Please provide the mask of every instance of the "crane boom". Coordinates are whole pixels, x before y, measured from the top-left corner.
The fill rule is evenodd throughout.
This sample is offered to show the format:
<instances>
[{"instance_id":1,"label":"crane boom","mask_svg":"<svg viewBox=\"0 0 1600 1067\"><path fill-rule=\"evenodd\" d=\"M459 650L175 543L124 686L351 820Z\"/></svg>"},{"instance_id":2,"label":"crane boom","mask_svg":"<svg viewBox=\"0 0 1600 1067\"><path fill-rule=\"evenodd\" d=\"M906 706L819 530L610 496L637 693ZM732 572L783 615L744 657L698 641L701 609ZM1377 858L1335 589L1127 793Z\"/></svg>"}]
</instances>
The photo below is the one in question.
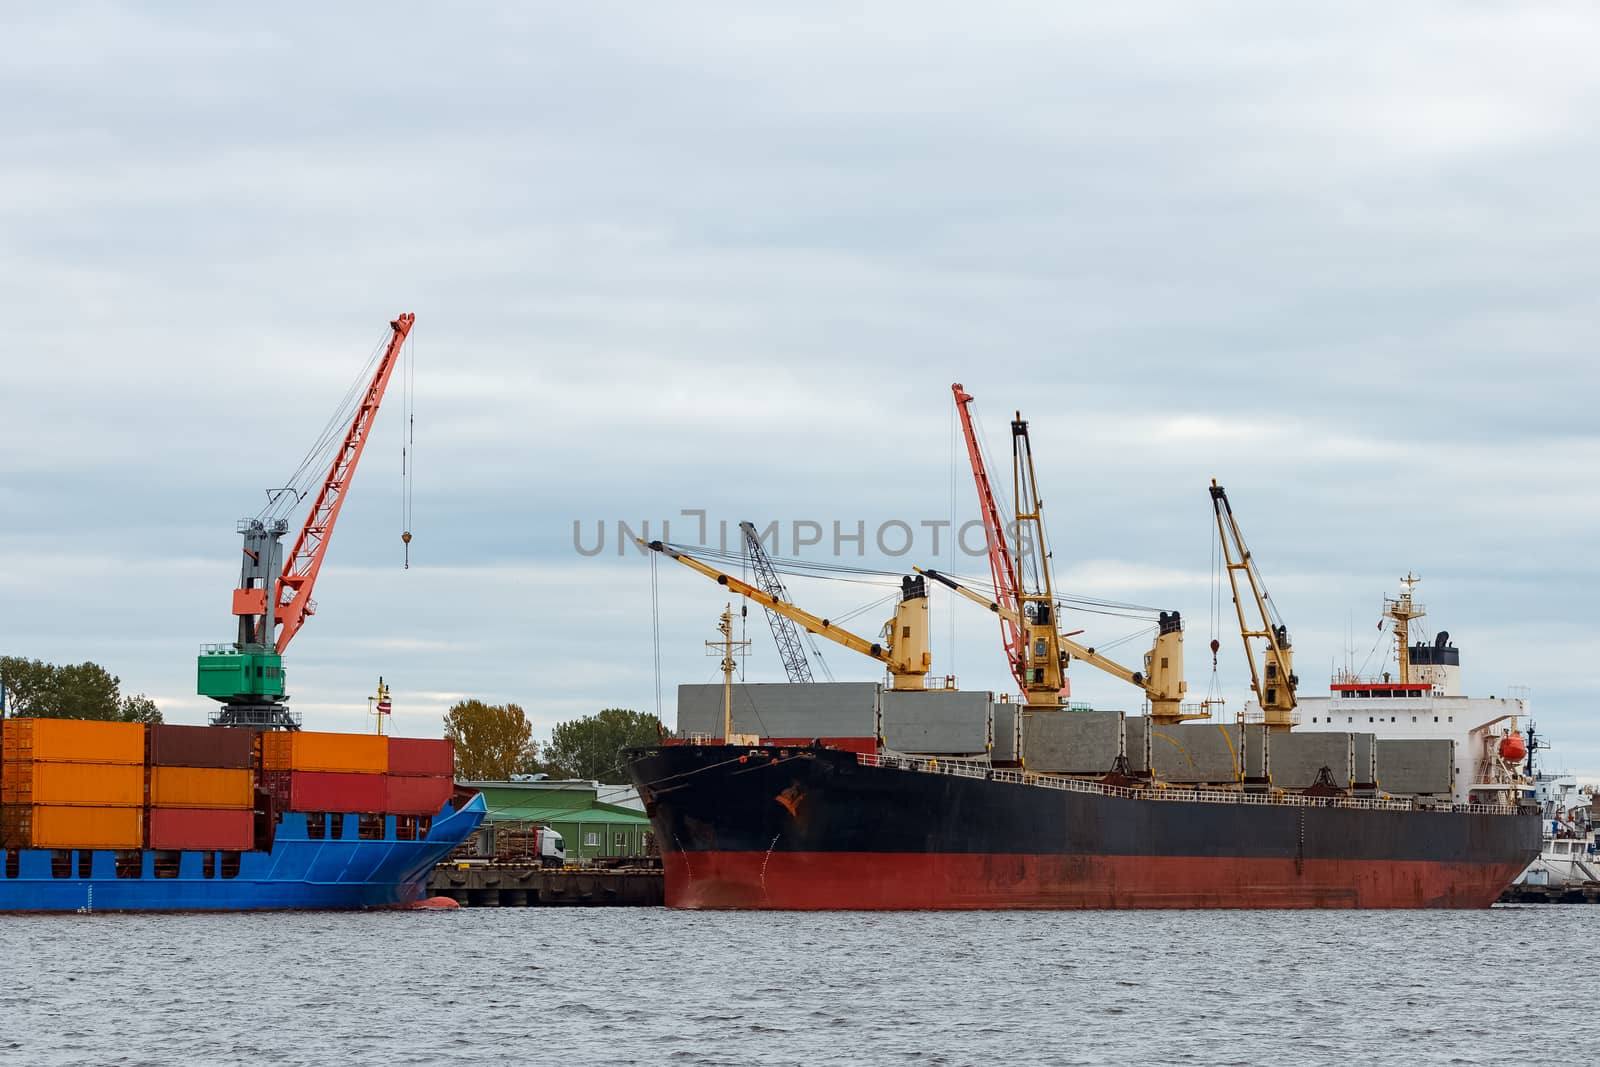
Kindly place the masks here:
<instances>
[{"instance_id":1,"label":"crane boom","mask_svg":"<svg viewBox=\"0 0 1600 1067\"><path fill-rule=\"evenodd\" d=\"M1293 672L1291 639L1286 626L1276 615L1252 555L1245 545L1225 490L1212 478L1210 490L1218 533L1251 678L1251 687L1263 712L1263 720L1270 730L1288 730L1293 726L1298 678ZM1246 578L1259 626L1253 628L1247 620L1239 582L1240 573ZM1263 673L1258 675L1253 639L1264 641Z\"/></svg>"},{"instance_id":2,"label":"crane boom","mask_svg":"<svg viewBox=\"0 0 1600 1067\"><path fill-rule=\"evenodd\" d=\"M1187 687L1182 680L1181 644L1175 644L1175 639L1181 639L1181 614L1174 611L1160 613L1158 617L1158 634L1154 648L1145 657L1145 671L1134 671L1063 635L1057 634L1058 646L1070 656L1143 690L1151 702L1153 717L1163 721L1177 721L1183 717L1193 717L1181 710L1181 699ZM1015 612L962 585L947 575L931 569L914 568L917 572L942 584L963 597L1005 618L1008 614L1016 621Z\"/></svg>"},{"instance_id":3,"label":"crane boom","mask_svg":"<svg viewBox=\"0 0 1600 1067\"><path fill-rule=\"evenodd\" d=\"M404 313L390 323L392 333L386 349L365 392L284 567L280 582L280 600L275 609L275 619L280 628L275 645L281 655L316 607L311 595L349 484L366 443L370 426L377 414L389 380L415 316Z\"/></svg>"},{"instance_id":4,"label":"crane boom","mask_svg":"<svg viewBox=\"0 0 1600 1067\"><path fill-rule=\"evenodd\" d=\"M789 681L793 683L810 683L814 680L795 622L777 611L769 604L765 604L765 611ZM776 601L789 602L789 597L763 546L753 523L746 521L740 523L748 554L763 591Z\"/></svg>"},{"instance_id":5,"label":"crane boom","mask_svg":"<svg viewBox=\"0 0 1600 1067\"><path fill-rule=\"evenodd\" d=\"M975 484L986 540L988 559L997 602L1011 608L1013 615L999 615L1003 646L1013 675L1019 686L1026 687L1021 630L1017 620L1021 614L1016 582L1017 571L1012 561L1005 528L1002 522L970 411L973 396L965 391L961 382L951 386L962 429Z\"/></svg>"},{"instance_id":6,"label":"crane boom","mask_svg":"<svg viewBox=\"0 0 1600 1067\"><path fill-rule=\"evenodd\" d=\"M920 577L905 577L902 581L902 596L893 619L885 626L886 636L883 642L870 641L709 565L659 540L648 542L635 538L640 546L663 554L735 592L793 621L804 629L885 664L891 675L891 688L898 690L922 690L931 664L926 585Z\"/></svg>"}]
</instances>

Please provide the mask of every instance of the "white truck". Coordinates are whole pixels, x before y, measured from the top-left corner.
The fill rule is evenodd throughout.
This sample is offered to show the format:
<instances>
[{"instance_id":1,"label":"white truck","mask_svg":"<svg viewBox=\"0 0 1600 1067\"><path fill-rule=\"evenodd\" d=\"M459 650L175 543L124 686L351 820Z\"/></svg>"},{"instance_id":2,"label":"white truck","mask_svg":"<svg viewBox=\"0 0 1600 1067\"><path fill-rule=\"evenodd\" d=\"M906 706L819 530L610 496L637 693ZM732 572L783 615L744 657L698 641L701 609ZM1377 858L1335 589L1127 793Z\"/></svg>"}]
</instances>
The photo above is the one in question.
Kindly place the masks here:
<instances>
[{"instance_id":1,"label":"white truck","mask_svg":"<svg viewBox=\"0 0 1600 1067\"><path fill-rule=\"evenodd\" d=\"M537 859L542 867L561 867L565 865L564 839L560 833L548 827L540 826L537 832Z\"/></svg>"}]
</instances>

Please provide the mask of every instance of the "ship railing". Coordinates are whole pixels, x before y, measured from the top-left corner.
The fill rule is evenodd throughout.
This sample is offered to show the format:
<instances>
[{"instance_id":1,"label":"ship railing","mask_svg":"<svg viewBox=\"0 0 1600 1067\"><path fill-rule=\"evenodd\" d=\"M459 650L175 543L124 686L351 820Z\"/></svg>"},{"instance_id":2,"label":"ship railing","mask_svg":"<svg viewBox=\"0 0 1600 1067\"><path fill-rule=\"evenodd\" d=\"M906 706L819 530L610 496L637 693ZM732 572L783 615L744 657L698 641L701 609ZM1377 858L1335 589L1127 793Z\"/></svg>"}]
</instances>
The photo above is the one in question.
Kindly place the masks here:
<instances>
[{"instance_id":1,"label":"ship railing","mask_svg":"<svg viewBox=\"0 0 1600 1067\"><path fill-rule=\"evenodd\" d=\"M862 765L996 781L1065 791L1144 800L1305 807L1333 807L1364 810L1461 812L1480 814L1515 814L1515 806L1488 804L1453 804L1419 805L1404 799L1365 797L1325 797L1283 792L1193 788L1155 783L1148 786L1125 786L1068 777L993 767L989 762L973 759L925 757L885 753L856 753L858 761Z\"/></svg>"}]
</instances>

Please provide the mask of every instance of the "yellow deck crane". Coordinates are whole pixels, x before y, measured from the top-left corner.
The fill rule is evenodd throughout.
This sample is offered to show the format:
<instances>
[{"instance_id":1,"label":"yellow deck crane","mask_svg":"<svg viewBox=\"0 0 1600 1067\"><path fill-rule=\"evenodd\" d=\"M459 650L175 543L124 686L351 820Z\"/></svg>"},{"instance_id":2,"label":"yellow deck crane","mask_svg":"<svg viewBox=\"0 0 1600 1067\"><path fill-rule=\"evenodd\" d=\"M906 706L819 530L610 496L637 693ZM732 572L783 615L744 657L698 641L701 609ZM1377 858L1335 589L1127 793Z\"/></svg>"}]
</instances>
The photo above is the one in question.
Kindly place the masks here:
<instances>
[{"instance_id":1,"label":"yellow deck crane","mask_svg":"<svg viewBox=\"0 0 1600 1067\"><path fill-rule=\"evenodd\" d=\"M1037 490L1028 424L1018 411L1011 424L1013 441L1013 475L1015 514L1014 593L1017 610L1015 620L1006 612L1001 617L1016 624L1021 636L1018 653L1024 699L1030 708L1060 709L1068 687L1066 647L1060 633L1050 571L1051 554L1046 543L1041 501Z\"/></svg>"},{"instance_id":2,"label":"yellow deck crane","mask_svg":"<svg viewBox=\"0 0 1600 1067\"><path fill-rule=\"evenodd\" d=\"M1057 633L1056 639L1065 659L1075 658L1143 690L1151 704L1151 717L1159 723L1168 724L1205 717L1205 713L1186 711L1181 699L1188 690L1183 678L1183 657L1181 615L1175 611L1159 613L1158 632L1153 648L1144 656L1144 671L1134 671L1085 646ZM985 607L1001 616L1016 621L1015 613L935 570L916 568L918 573L939 582L965 598ZM1028 706L1030 711L1059 710L1060 704L1056 700L1030 700Z\"/></svg>"},{"instance_id":3,"label":"yellow deck crane","mask_svg":"<svg viewBox=\"0 0 1600 1067\"><path fill-rule=\"evenodd\" d=\"M927 589L921 576L905 576L902 580L902 595L893 618L885 624L881 641L870 641L759 588L752 586L658 540L648 542L635 538L638 544L669 557L725 587L796 623L802 628L885 664L891 677L891 690L924 690L931 663Z\"/></svg>"},{"instance_id":4,"label":"yellow deck crane","mask_svg":"<svg viewBox=\"0 0 1600 1067\"><path fill-rule=\"evenodd\" d=\"M1252 555L1245 545L1224 488L1213 478L1210 490L1223 557L1251 676L1251 686L1263 711L1263 721L1270 730L1287 732L1294 724L1298 678L1293 672L1292 645L1288 631L1266 591ZM1242 573L1249 584L1250 597L1260 624L1253 628L1247 620L1238 577ZM1263 640L1263 672L1258 674L1253 639Z\"/></svg>"},{"instance_id":5,"label":"yellow deck crane","mask_svg":"<svg viewBox=\"0 0 1600 1067\"><path fill-rule=\"evenodd\" d=\"M1164 725L1207 716L1205 712L1187 711L1182 703L1185 692L1181 613L1160 612L1155 646L1144 658L1144 671L1133 671L1061 634L1050 572L1051 555L1045 540L1041 501L1037 489L1028 423L1018 411L1012 422L1013 481L1015 496L1014 555L1007 550L1007 531L1002 527L987 469L968 410L973 397L958 384L952 387L964 430L981 507L999 599L989 600L935 571L916 568L919 574L935 579L970 600L987 607L1019 632L1012 669L1021 684L1023 699L1031 711L1061 710L1067 685L1066 669L1072 656L1142 689L1150 701L1152 718Z\"/></svg>"}]
</instances>

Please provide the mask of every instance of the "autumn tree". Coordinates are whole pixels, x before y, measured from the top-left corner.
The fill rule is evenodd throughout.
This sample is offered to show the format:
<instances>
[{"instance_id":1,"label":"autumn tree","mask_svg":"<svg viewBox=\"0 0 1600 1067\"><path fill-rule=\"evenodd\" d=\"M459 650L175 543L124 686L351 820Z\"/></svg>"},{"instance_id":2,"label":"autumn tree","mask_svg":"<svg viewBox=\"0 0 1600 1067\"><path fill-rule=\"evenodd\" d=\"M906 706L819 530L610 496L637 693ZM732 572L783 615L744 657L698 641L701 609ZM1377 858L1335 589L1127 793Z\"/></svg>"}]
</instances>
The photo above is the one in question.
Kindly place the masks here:
<instances>
[{"instance_id":1,"label":"autumn tree","mask_svg":"<svg viewBox=\"0 0 1600 1067\"><path fill-rule=\"evenodd\" d=\"M527 773L537 769L538 746L531 738L532 728L522 708L516 704L491 705L475 699L458 702L444 716L445 737L455 745L456 775L459 779L481 781L503 781L518 773Z\"/></svg>"},{"instance_id":2,"label":"autumn tree","mask_svg":"<svg viewBox=\"0 0 1600 1067\"><path fill-rule=\"evenodd\" d=\"M59 665L18 657L0 657L0 681L5 691L5 714L14 717L91 719L91 720L160 723L163 717L156 703L145 695L123 696L120 692L120 679L93 662Z\"/></svg>"},{"instance_id":3,"label":"autumn tree","mask_svg":"<svg viewBox=\"0 0 1600 1067\"><path fill-rule=\"evenodd\" d=\"M553 729L551 739L545 750L545 766L552 774L597 780L613 779L623 770L622 750L628 747L656 744L661 736L661 721L653 714L618 708L607 708L594 715L559 724Z\"/></svg>"}]
</instances>

